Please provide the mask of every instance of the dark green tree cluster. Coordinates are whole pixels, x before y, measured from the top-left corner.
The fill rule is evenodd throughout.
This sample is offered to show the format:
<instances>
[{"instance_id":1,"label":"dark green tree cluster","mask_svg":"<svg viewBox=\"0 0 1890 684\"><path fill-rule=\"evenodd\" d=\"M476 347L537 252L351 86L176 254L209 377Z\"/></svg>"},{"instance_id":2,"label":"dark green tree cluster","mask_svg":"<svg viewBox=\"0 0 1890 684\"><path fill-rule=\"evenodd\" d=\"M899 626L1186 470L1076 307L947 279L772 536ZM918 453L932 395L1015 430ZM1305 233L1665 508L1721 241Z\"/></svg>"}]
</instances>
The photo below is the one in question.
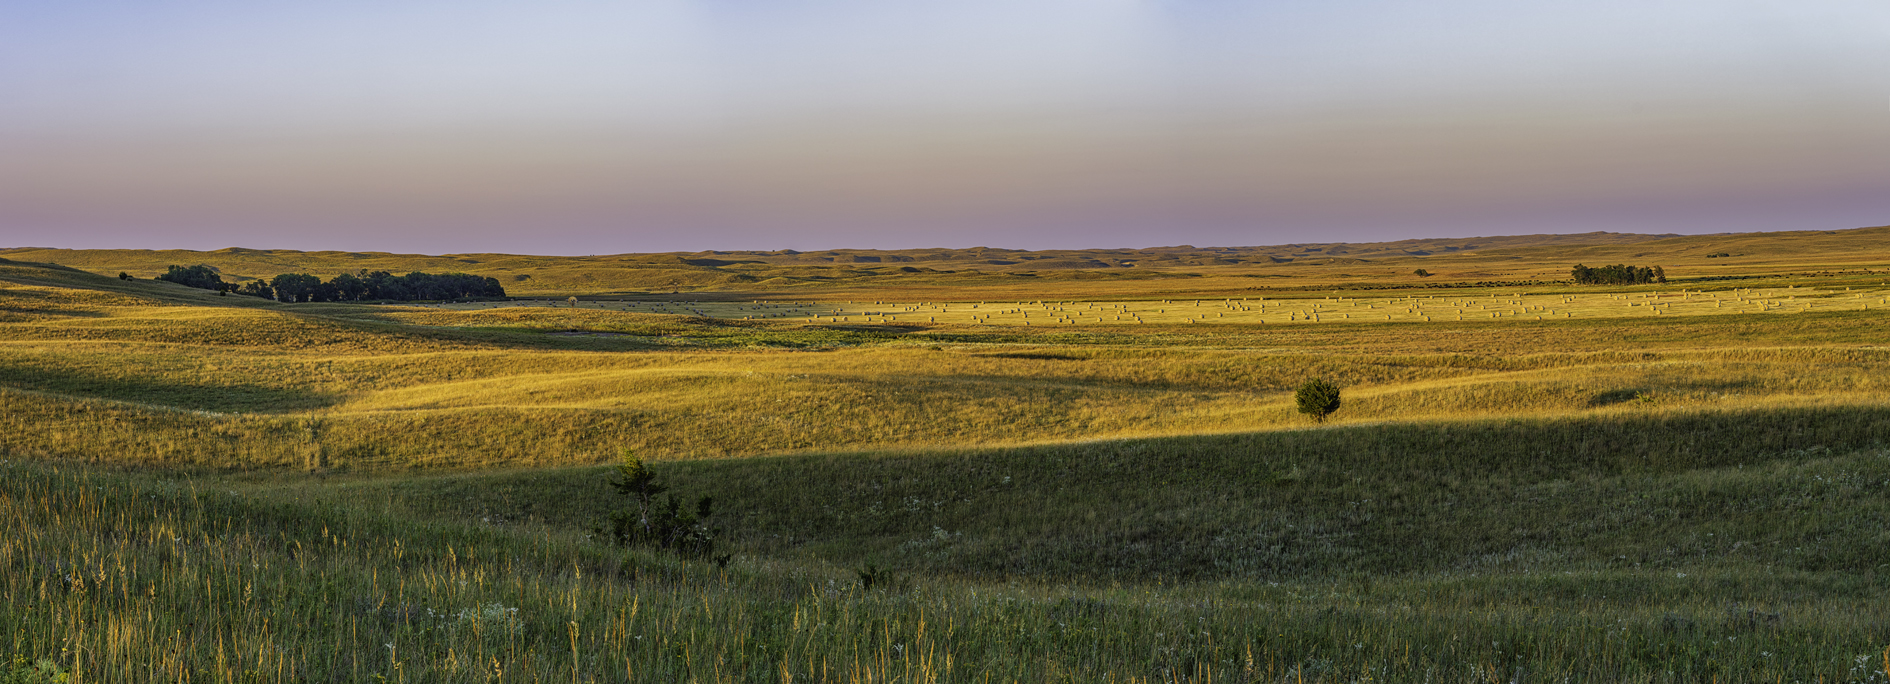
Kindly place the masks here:
<instances>
[{"instance_id":1,"label":"dark green tree cluster","mask_svg":"<svg viewBox=\"0 0 1890 684\"><path fill-rule=\"evenodd\" d=\"M267 299L276 299L275 290L264 280L259 279L246 282L233 290L239 294L261 297Z\"/></svg>"},{"instance_id":2,"label":"dark green tree cluster","mask_svg":"<svg viewBox=\"0 0 1890 684\"><path fill-rule=\"evenodd\" d=\"M1598 268L1591 268L1577 263L1572 270L1571 275L1576 284L1589 285L1631 285L1667 282L1662 267L1658 266L1646 267L1638 267L1622 264L1610 265Z\"/></svg>"},{"instance_id":3,"label":"dark green tree cluster","mask_svg":"<svg viewBox=\"0 0 1890 684\"><path fill-rule=\"evenodd\" d=\"M206 265L197 265L186 267L171 265L164 274L156 276L156 280L171 282L191 287L222 292L231 289L232 286L224 282L217 271ZM121 272L120 277L128 280L129 275Z\"/></svg>"},{"instance_id":4,"label":"dark green tree cluster","mask_svg":"<svg viewBox=\"0 0 1890 684\"><path fill-rule=\"evenodd\" d=\"M668 487L657 482L657 474L640 459L627 450L618 469L620 477L609 484L629 500L628 505L610 513L603 531L617 545L663 549L685 557L711 560L725 567L730 555L715 555L716 540L723 531L708 522L713 515L713 498L700 496L693 511L685 510L680 499L665 494L660 501L658 495L668 491Z\"/></svg>"},{"instance_id":5,"label":"dark green tree cluster","mask_svg":"<svg viewBox=\"0 0 1890 684\"><path fill-rule=\"evenodd\" d=\"M413 272L403 276L395 276L385 270L355 274L345 273L326 281L309 274L281 274L266 282L259 280L249 282L235 289L237 293L288 302L394 301L435 300L500 297L507 296L497 279L457 273L437 274Z\"/></svg>"}]
</instances>

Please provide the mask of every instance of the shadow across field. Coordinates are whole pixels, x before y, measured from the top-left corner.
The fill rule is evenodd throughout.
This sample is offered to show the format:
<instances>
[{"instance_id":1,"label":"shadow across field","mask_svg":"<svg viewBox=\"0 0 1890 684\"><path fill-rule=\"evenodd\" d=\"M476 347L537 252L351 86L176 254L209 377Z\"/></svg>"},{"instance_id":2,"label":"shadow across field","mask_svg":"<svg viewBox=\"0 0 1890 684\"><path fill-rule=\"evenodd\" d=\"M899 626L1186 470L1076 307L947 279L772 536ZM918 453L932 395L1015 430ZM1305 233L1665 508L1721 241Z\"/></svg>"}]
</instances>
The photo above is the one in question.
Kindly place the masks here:
<instances>
[{"instance_id":1,"label":"shadow across field","mask_svg":"<svg viewBox=\"0 0 1890 684\"><path fill-rule=\"evenodd\" d=\"M291 387L274 386L258 382L194 382L168 378L164 379L127 374L112 375L84 369L0 362L0 387L56 394L77 398L122 401L167 408L219 412L286 412L332 407L343 399L342 395Z\"/></svg>"},{"instance_id":2,"label":"shadow across field","mask_svg":"<svg viewBox=\"0 0 1890 684\"><path fill-rule=\"evenodd\" d=\"M1890 407L1842 407L1368 426L967 451L839 454L663 463L658 466L684 496L715 495L737 542L750 553L813 557L845 564L869 562L907 572L1090 582L1163 578L1297 580L1435 573L1765 565L1781 569L1870 572L1890 559L1884 546L1855 542L1879 537L1874 521L1890 513L1876 487L1890 480ZM605 469L586 468L363 482L432 515L542 522L582 529L603 516L611 497Z\"/></svg>"},{"instance_id":3,"label":"shadow across field","mask_svg":"<svg viewBox=\"0 0 1890 684\"><path fill-rule=\"evenodd\" d=\"M1619 389L1600 392L1593 396L1588 402L1589 407L1603 407L1636 401L1645 395L1645 390L1637 388L1633 389Z\"/></svg>"}]
</instances>

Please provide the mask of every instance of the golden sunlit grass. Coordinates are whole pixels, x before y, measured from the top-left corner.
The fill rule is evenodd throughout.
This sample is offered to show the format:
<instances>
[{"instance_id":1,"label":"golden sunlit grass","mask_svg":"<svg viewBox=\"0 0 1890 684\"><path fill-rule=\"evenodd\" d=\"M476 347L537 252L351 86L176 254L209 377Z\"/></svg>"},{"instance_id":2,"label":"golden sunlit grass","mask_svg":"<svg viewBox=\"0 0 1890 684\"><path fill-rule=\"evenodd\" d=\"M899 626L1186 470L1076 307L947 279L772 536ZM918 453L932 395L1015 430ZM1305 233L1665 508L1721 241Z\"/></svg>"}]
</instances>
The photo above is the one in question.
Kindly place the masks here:
<instances>
[{"instance_id":1,"label":"golden sunlit grass","mask_svg":"<svg viewBox=\"0 0 1890 684\"><path fill-rule=\"evenodd\" d=\"M0 623L17 626L0 681L63 672L79 681L1111 681L1878 681L1882 591L1887 371L1882 290L1854 278L1802 279L1755 287L1493 288L1412 295L1282 293L1200 301L1099 287L1117 298L892 303L897 290L832 301L541 301L516 305L289 305L57 269L0 262ZM727 569L603 547L583 537L606 507L601 464L628 448L653 459L680 491L719 497L739 560ZM1294 411L1291 390L1313 376L1343 384L1345 406L1321 427ZM868 591L853 571L872 562L894 578Z\"/></svg>"},{"instance_id":2,"label":"golden sunlit grass","mask_svg":"<svg viewBox=\"0 0 1890 684\"><path fill-rule=\"evenodd\" d=\"M1781 287L1704 292L1686 289L1624 293L1558 292L1471 296L1416 295L1400 297L1246 298L1221 300L949 302L849 302L579 301L472 302L434 305L430 308L460 311L487 311L521 321L530 315L516 308L561 308L576 311L669 314L744 320L775 320L846 323L1044 326L1167 324L1261 324L1361 322L1453 322L1484 320L1545 320L1829 311L1890 310L1890 298L1881 290L1825 290ZM396 316L407 320L454 321L446 317ZM465 321L495 320L491 317L468 317ZM608 315L590 320L609 321Z\"/></svg>"},{"instance_id":3,"label":"golden sunlit grass","mask_svg":"<svg viewBox=\"0 0 1890 684\"><path fill-rule=\"evenodd\" d=\"M1606 233L1410 240L1367 244L1301 244L1253 247L1062 250L948 249L707 252L556 257L498 254L429 255L241 249L211 251L3 249L0 256L21 261L54 262L108 275L124 272L147 280L173 265L205 264L219 269L229 281L305 272L325 277L365 270L463 272L499 279L511 294L563 298L572 294L666 296L687 299L789 299L797 301L1037 301L1247 298L1274 288L1331 288L1326 294L1350 296L1362 288L1395 288L1433 295L1476 283L1565 280L1573 263L1663 265L1674 278L1696 284L1731 277L1741 287L1779 278L1843 275L1878 285L1890 271L1890 228L1663 237Z\"/></svg>"},{"instance_id":4,"label":"golden sunlit grass","mask_svg":"<svg viewBox=\"0 0 1890 684\"><path fill-rule=\"evenodd\" d=\"M245 298L174 292L185 288L91 277L119 291L27 285L0 290L0 303L18 318L0 326L0 402L9 405L4 445L15 453L124 462L379 468L412 464L479 466L596 462L627 446L657 457L726 457L838 448L992 445L1300 428L1289 392L1308 377L1327 377L1349 388L1339 423L1799 405L1858 405L1884 402L1885 354L1864 344L1877 338L1870 300L1807 288L1698 294L1645 292L1437 299L1358 299L1145 303L1147 324L1063 324L1064 337L1042 337L1025 326L1027 312L1047 324L1122 304L938 304L949 320L906 326L895 316L829 325L797 317L808 304L583 302L578 306L451 309L346 305L221 305ZM1557 300L1580 318L1535 321L1531 297ZM1426 315L1487 309L1490 320L1416 322ZM1348 322L1346 311L1388 311L1391 323ZM1631 331L1608 322L1621 315L1645 316Z\"/></svg>"}]
</instances>

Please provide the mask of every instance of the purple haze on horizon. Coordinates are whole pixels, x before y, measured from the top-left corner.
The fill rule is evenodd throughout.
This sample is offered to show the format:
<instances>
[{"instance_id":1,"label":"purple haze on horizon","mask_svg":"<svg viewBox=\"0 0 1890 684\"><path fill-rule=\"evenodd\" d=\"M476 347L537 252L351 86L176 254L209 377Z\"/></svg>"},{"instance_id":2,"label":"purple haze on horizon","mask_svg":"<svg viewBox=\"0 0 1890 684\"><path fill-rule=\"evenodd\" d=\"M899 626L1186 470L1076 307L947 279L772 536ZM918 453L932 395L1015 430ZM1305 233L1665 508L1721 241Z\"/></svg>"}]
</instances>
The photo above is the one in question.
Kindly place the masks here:
<instances>
[{"instance_id":1,"label":"purple haze on horizon","mask_svg":"<svg viewBox=\"0 0 1890 684\"><path fill-rule=\"evenodd\" d=\"M1269 244L1592 231L1688 233L1849 228L1890 223L1890 6L1879 2L1676 1L1536 3L1339 0L1304 9L1235 0L792 1L761 6L722 0L652 0L630 4L461 2L274 4L176 0L137 3L83 1L0 4L0 246L211 249L229 247L440 253L598 254L647 251L950 247L1078 248Z\"/></svg>"}]
</instances>

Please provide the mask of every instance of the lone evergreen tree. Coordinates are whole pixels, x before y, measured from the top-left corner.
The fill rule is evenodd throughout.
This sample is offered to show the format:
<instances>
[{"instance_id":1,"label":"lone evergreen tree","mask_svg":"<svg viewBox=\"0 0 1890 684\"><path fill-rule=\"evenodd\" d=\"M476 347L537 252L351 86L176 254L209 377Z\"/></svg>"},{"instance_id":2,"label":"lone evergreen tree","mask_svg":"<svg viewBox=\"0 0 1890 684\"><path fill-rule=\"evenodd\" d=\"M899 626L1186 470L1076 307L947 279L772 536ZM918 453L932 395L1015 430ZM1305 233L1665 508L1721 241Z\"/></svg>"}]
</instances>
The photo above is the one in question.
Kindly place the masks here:
<instances>
[{"instance_id":1,"label":"lone evergreen tree","mask_svg":"<svg viewBox=\"0 0 1890 684\"><path fill-rule=\"evenodd\" d=\"M713 514L713 499L705 495L699 499L693 512L684 510L681 501L668 495L658 502L656 496L667 491L669 487L657 483L656 473L627 449L618 468L619 478L611 480L610 485L631 501L633 505L611 512L600 531L621 546L638 546L664 549L685 557L705 558L725 567L731 557L727 554L715 554L715 544L722 530L709 524Z\"/></svg>"},{"instance_id":2,"label":"lone evergreen tree","mask_svg":"<svg viewBox=\"0 0 1890 684\"><path fill-rule=\"evenodd\" d=\"M1324 379L1314 379L1305 383L1296 391L1295 396L1299 412L1310 416L1317 422L1323 422L1327 416L1339 409L1341 405L1340 389L1338 385Z\"/></svg>"}]
</instances>

